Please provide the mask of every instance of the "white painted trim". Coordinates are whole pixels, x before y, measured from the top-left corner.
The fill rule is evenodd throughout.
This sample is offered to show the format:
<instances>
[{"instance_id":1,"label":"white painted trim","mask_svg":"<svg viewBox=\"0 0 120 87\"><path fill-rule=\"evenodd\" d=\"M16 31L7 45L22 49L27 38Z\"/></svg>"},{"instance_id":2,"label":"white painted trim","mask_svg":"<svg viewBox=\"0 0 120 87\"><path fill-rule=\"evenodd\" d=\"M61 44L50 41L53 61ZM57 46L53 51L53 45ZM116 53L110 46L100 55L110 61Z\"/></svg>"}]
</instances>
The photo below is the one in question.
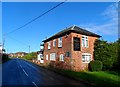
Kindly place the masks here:
<instances>
[{"instance_id":1,"label":"white painted trim","mask_svg":"<svg viewBox=\"0 0 120 87\"><path fill-rule=\"evenodd\" d=\"M52 61L56 61L56 53L54 52L52 53L50 53L50 60Z\"/></svg>"},{"instance_id":2,"label":"white painted trim","mask_svg":"<svg viewBox=\"0 0 120 87\"><path fill-rule=\"evenodd\" d=\"M91 60L92 62L92 55L89 53L82 53L81 59L83 55L90 55L90 57L91 57L89 62L83 62L82 60L82 63L90 63Z\"/></svg>"},{"instance_id":3,"label":"white painted trim","mask_svg":"<svg viewBox=\"0 0 120 87\"><path fill-rule=\"evenodd\" d=\"M64 62L64 54L61 54L59 55L59 61L63 61ZM63 57L63 58L62 57ZM62 60L61 59L62 59Z\"/></svg>"},{"instance_id":4,"label":"white painted trim","mask_svg":"<svg viewBox=\"0 0 120 87\"><path fill-rule=\"evenodd\" d=\"M53 47L57 46L56 45L55 43L54 45L54 41L56 44L56 39L54 39L53 42Z\"/></svg>"},{"instance_id":5,"label":"white painted trim","mask_svg":"<svg viewBox=\"0 0 120 87\"><path fill-rule=\"evenodd\" d=\"M62 37L60 37L58 39L58 47L62 47L62 40L60 40L60 38L62 39ZM61 46L60 44L61 42Z\"/></svg>"},{"instance_id":6,"label":"white painted trim","mask_svg":"<svg viewBox=\"0 0 120 87\"><path fill-rule=\"evenodd\" d=\"M51 42L49 42L51 41L47 42L48 46L49 51L51 48Z\"/></svg>"},{"instance_id":7,"label":"white painted trim","mask_svg":"<svg viewBox=\"0 0 120 87\"><path fill-rule=\"evenodd\" d=\"M85 40L84 43L85 41L85 46L83 46L83 40L82 42L82 47L88 48L89 46L89 41L88 36L84 35L82 35L82 40L83 38L83 37L86 38L87 37L88 42L88 46L86 46L86 39L84 39Z\"/></svg>"}]
</instances>

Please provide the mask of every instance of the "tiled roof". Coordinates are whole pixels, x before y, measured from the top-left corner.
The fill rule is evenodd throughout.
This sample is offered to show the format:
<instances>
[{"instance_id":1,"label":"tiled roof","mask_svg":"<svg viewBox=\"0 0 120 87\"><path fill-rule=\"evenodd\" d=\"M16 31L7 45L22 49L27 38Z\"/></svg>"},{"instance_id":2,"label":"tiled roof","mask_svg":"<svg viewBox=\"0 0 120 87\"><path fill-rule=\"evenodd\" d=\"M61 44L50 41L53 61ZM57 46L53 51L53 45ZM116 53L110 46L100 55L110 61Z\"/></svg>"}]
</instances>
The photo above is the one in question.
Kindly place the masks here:
<instances>
[{"instance_id":1,"label":"tiled roof","mask_svg":"<svg viewBox=\"0 0 120 87\"><path fill-rule=\"evenodd\" d=\"M101 36L91 32L87 30L81 28L77 26L72 26L68 28L61 31L54 35L50 37L45 40L42 41L45 42L46 42L59 37L70 33L73 32L85 35L97 37L101 37Z\"/></svg>"}]
</instances>

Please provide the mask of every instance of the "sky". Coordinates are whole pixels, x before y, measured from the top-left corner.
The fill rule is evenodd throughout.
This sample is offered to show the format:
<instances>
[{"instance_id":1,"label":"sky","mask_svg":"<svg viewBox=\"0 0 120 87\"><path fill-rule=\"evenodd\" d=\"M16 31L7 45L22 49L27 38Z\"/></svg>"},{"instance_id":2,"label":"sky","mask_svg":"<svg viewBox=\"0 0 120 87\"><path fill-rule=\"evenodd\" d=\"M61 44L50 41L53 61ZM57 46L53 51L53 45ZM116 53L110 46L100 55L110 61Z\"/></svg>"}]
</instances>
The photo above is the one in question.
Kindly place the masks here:
<instances>
[{"instance_id":1,"label":"sky","mask_svg":"<svg viewBox=\"0 0 120 87\"><path fill-rule=\"evenodd\" d=\"M29 45L30 47L30 51L39 51L40 49L40 44L47 36L47 38L64 29L71 26L76 25L80 27L95 33L102 36L102 40L103 39L109 42L113 42L117 40L118 38L118 26L117 19L118 21L117 3L109 2L75 2L67 2L63 4L37 20L23 28L20 29L14 32L7 35L7 33L11 32L13 30L18 28L36 17L40 15L51 8L61 2L10 2L3 2L2 5L2 32L3 38L5 38L5 48L7 52L7 53L23 51L24 52L29 52ZM4 36L5 33L5 37Z\"/></svg>"}]
</instances>

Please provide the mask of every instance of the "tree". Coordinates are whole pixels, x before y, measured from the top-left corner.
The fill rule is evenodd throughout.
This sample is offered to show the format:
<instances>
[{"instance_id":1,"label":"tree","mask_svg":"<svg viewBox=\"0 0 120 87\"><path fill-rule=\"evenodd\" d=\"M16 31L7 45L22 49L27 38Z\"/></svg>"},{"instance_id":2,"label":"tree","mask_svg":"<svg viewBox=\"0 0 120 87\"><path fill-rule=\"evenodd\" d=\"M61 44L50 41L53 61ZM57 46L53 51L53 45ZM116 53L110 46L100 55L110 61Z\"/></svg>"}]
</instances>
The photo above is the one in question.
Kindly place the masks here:
<instances>
[{"instance_id":1,"label":"tree","mask_svg":"<svg viewBox=\"0 0 120 87\"><path fill-rule=\"evenodd\" d=\"M37 57L37 53L35 52L31 52L33 53L30 53L24 56L23 58L27 59L28 60L36 59Z\"/></svg>"},{"instance_id":2,"label":"tree","mask_svg":"<svg viewBox=\"0 0 120 87\"><path fill-rule=\"evenodd\" d=\"M94 58L95 60L99 60L102 61L103 65L103 70L109 70L117 66L118 66L119 63L118 58L118 42L110 43L106 42L108 41L100 40L96 40L94 50Z\"/></svg>"}]
</instances>

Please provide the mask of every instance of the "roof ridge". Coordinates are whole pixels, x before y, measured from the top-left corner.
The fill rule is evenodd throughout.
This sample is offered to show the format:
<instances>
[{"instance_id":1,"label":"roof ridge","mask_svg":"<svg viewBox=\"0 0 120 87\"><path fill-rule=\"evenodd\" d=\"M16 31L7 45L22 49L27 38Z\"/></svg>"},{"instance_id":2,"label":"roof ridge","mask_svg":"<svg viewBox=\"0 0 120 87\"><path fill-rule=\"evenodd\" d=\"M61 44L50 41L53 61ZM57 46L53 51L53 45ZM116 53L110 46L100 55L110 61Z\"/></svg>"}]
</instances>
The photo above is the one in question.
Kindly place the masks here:
<instances>
[{"instance_id":1,"label":"roof ridge","mask_svg":"<svg viewBox=\"0 0 120 87\"><path fill-rule=\"evenodd\" d=\"M75 25L72 26L61 31L52 36L45 40L43 40L43 42L48 41L51 39L56 38L68 32L68 33L73 32L74 32L87 35L92 36L100 37L102 36L98 35L97 34L87 30Z\"/></svg>"},{"instance_id":2,"label":"roof ridge","mask_svg":"<svg viewBox=\"0 0 120 87\"><path fill-rule=\"evenodd\" d=\"M71 29L72 30L74 30L74 27L77 25L73 25Z\"/></svg>"}]
</instances>

